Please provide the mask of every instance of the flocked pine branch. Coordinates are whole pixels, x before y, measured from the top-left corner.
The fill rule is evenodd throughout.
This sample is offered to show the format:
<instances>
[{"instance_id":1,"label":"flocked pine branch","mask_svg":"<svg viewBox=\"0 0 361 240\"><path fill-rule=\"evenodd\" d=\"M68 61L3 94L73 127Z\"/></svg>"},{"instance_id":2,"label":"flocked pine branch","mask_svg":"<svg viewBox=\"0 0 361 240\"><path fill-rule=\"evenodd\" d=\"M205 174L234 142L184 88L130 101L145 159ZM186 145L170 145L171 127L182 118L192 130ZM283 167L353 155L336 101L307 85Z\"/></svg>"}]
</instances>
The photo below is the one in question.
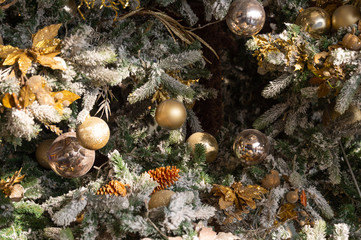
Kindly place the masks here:
<instances>
[{"instance_id":1,"label":"flocked pine branch","mask_svg":"<svg viewBox=\"0 0 361 240\"><path fill-rule=\"evenodd\" d=\"M291 83L294 76L292 74L286 73L276 79L270 82L268 86L266 86L264 90L262 92L262 96L266 98L271 98L276 96L283 90Z\"/></svg>"},{"instance_id":2,"label":"flocked pine branch","mask_svg":"<svg viewBox=\"0 0 361 240\"><path fill-rule=\"evenodd\" d=\"M275 121L279 117L280 117L289 106L289 104L287 103L280 103L275 105L270 109L268 110L262 115L253 123L253 127L257 129L263 129Z\"/></svg>"},{"instance_id":3,"label":"flocked pine branch","mask_svg":"<svg viewBox=\"0 0 361 240\"><path fill-rule=\"evenodd\" d=\"M353 99L356 92L361 82L361 75L357 74L353 75L351 78L346 81L342 88L340 93L337 98L336 103L335 110L341 114L343 114L348 108L350 104Z\"/></svg>"}]
</instances>

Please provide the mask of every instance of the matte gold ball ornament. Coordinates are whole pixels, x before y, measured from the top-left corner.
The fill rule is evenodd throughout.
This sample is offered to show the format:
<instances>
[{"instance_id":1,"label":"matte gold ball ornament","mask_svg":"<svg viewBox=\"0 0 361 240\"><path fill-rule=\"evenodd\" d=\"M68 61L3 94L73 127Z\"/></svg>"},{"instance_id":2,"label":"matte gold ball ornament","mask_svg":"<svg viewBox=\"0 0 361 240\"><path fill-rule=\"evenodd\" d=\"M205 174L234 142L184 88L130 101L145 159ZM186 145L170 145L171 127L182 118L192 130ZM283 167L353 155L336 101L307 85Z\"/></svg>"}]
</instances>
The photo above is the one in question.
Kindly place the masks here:
<instances>
[{"instance_id":1,"label":"matte gold ball ornament","mask_svg":"<svg viewBox=\"0 0 361 240\"><path fill-rule=\"evenodd\" d=\"M96 117L88 117L83 123L79 125L76 132L76 136L80 144L85 148L92 150L97 150L103 148L107 143L109 139L110 135L110 130L106 122L100 118Z\"/></svg>"},{"instance_id":2,"label":"matte gold ball ornament","mask_svg":"<svg viewBox=\"0 0 361 240\"><path fill-rule=\"evenodd\" d=\"M155 119L159 126L163 127L170 130L174 130L179 128L183 125L186 120L187 114L186 109L182 103L178 101L172 99L168 99L160 103L157 108L155 114Z\"/></svg>"},{"instance_id":3,"label":"matte gold ball ornament","mask_svg":"<svg viewBox=\"0 0 361 240\"><path fill-rule=\"evenodd\" d=\"M266 135L259 131L255 129L246 129L239 134L233 144L233 149L235 154L241 161L244 165L255 165L263 161L267 157L270 147L269 141Z\"/></svg>"},{"instance_id":4,"label":"matte gold ball ornament","mask_svg":"<svg viewBox=\"0 0 361 240\"><path fill-rule=\"evenodd\" d=\"M176 193L170 190L162 190L152 194L148 204L148 207L149 209L161 207L167 207L169 204L171 200L171 197Z\"/></svg>"},{"instance_id":5,"label":"matte gold ball ornament","mask_svg":"<svg viewBox=\"0 0 361 240\"><path fill-rule=\"evenodd\" d=\"M315 37L318 37L328 33L331 27L331 18L327 11L321 8L317 7L310 7L301 12L298 16L296 20L296 24L300 26L306 31Z\"/></svg>"},{"instance_id":6,"label":"matte gold ball ornament","mask_svg":"<svg viewBox=\"0 0 361 240\"><path fill-rule=\"evenodd\" d=\"M332 16L332 29L337 30L342 27L347 27L358 22L361 18L361 15L360 10L358 7L350 5L345 5L341 6L335 10Z\"/></svg>"},{"instance_id":7,"label":"matte gold ball ornament","mask_svg":"<svg viewBox=\"0 0 361 240\"><path fill-rule=\"evenodd\" d=\"M48 151L49 164L52 170L62 177L69 178L74 178L82 176L86 174L92 167L94 163L95 157L95 151L87 149L80 145L77 139L75 132L69 132L64 134L63 134L54 140Z\"/></svg>"},{"instance_id":8,"label":"matte gold ball ornament","mask_svg":"<svg viewBox=\"0 0 361 240\"><path fill-rule=\"evenodd\" d=\"M49 166L49 161L47 153L50 147L54 140L55 139L48 139L42 142L37 146L36 153L36 158L39 164L43 167L47 169L51 169L50 164Z\"/></svg>"},{"instance_id":9,"label":"matte gold ball ornament","mask_svg":"<svg viewBox=\"0 0 361 240\"><path fill-rule=\"evenodd\" d=\"M197 132L193 134L185 141L190 145L190 146L192 150L192 154L194 154L196 144L203 144L205 148L206 152L206 162L211 163L209 162L213 162L216 158L219 150L218 144L216 140L211 134L203 132Z\"/></svg>"},{"instance_id":10,"label":"matte gold ball ornament","mask_svg":"<svg viewBox=\"0 0 361 240\"><path fill-rule=\"evenodd\" d=\"M240 36L247 37L257 34L263 27L265 20L266 15L263 6L256 0L235 0L231 4L226 17L226 21L229 28L232 32Z\"/></svg>"},{"instance_id":11,"label":"matte gold ball ornament","mask_svg":"<svg viewBox=\"0 0 361 240\"><path fill-rule=\"evenodd\" d=\"M291 191L287 193L286 198L289 203L296 203L298 200L299 199L298 192L296 189L295 191Z\"/></svg>"}]
</instances>

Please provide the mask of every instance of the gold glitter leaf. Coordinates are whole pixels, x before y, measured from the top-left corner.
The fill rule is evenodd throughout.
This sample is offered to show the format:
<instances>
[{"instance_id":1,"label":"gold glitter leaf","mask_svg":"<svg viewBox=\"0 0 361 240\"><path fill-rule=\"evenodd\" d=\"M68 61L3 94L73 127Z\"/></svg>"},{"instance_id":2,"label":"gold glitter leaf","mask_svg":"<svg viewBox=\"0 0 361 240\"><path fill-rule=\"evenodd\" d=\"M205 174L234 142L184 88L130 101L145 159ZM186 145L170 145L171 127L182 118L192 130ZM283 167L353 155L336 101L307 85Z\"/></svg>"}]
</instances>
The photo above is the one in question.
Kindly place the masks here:
<instances>
[{"instance_id":1,"label":"gold glitter leaf","mask_svg":"<svg viewBox=\"0 0 361 240\"><path fill-rule=\"evenodd\" d=\"M25 108L30 105L34 102L36 98L34 93L30 90L30 87L26 85L27 86L22 87L20 91L20 95L19 97L20 105L23 107L21 108Z\"/></svg>"},{"instance_id":2,"label":"gold glitter leaf","mask_svg":"<svg viewBox=\"0 0 361 240\"><path fill-rule=\"evenodd\" d=\"M3 46L5 45L0 45L0 58L7 58L7 56L11 53L16 52L14 51L19 50L17 47L14 47L10 45Z\"/></svg>"},{"instance_id":3,"label":"gold glitter leaf","mask_svg":"<svg viewBox=\"0 0 361 240\"><path fill-rule=\"evenodd\" d=\"M53 58L48 56L49 55L42 55L37 57L37 62L42 65L48 67L52 68L53 69L65 70L65 69L61 62Z\"/></svg>"},{"instance_id":4,"label":"gold glitter leaf","mask_svg":"<svg viewBox=\"0 0 361 240\"><path fill-rule=\"evenodd\" d=\"M27 71L30 67L32 63L32 59L28 56L26 56L28 55L24 52L19 55L18 63L20 71L25 75Z\"/></svg>"},{"instance_id":5,"label":"gold glitter leaf","mask_svg":"<svg viewBox=\"0 0 361 240\"><path fill-rule=\"evenodd\" d=\"M34 33L32 39L33 43L33 47L37 47L38 43L45 40L51 40L57 36L58 34L58 32L62 24L55 24L45 27L37 32L35 35Z\"/></svg>"},{"instance_id":6,"label":"gold glitter leaf","mask_svg":"<svg viewBox=\"0 0 361 240\"><path fill-rule=\"evenodd\" d=\"M15 105L14 101L12 97L13 96L8 93L6 93L2 99L2 103L4 107L9 108L15 107Z\"/></svg>"},{"instance_id":7,"label":"gold glitter leaf","mask_svg":"<svg viewBox=\"0 0 361 240\"><path fill-rule=\"evenodd\" d=\"M288 220L289 219L293 219L297 218L297 213L295 209L296 205L291 203L286 203L281 206L278 212L277 218L278 217L282 223Z\"/></svg>"},{"instance_id":8,"label":"gold glitter leaf","mask_svg":"<svg viewBox=\"0 0 361 240\"><path fill-rule=\"evenodd\" d=\"M6 56L4 61L3 64L4 65L11 65L15 64L20 57L20 53L21 54L24 52L21 50L15 50L14 52L10 53Z\"/></svg>"}]
</instances>

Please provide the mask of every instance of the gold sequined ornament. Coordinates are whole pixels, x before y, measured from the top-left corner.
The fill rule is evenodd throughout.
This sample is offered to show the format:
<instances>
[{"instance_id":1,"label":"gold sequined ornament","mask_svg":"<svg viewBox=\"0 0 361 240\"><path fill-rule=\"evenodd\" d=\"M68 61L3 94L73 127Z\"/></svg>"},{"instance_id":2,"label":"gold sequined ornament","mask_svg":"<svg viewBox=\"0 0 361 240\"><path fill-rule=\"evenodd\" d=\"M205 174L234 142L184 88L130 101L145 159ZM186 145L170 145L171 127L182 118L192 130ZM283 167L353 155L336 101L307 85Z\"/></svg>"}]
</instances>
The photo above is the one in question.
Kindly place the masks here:
<instances>
[{"instance_id":1,"label":"gold sequined ornament","mask_svg":"<svg viewBox=\"0 0 361 240\"><path fill-rule=\"evenodd\" d=\"M232 32L240 36L247 37L257 34L263 27L265 20L266 15L263 6L256 0L235 0L231 4L226 17L226 21L229 28Z\"/></svg>"},{"instance_id":2,"label":"gold sequined ornament","mask_svg":"<svg viewBox=\"0 0 361 240\"><path fill-rule=\"evenodd\" d=\"M37 146L36 153L36 158L39 164L43 167L48 169L52 169L51 168L49 164L49 161L47 153L49 149L49 148L54 141L54 139L49 139L42 142Z\"/></svg>"},{"instance_id":3,"label":"gold sequined ornament","mask_svg":"<svg viewBox=\"0 0 361 240\"><path fill-rule=\"evenodd\" d=\"M255 129L246 129L239 134L233 144L233 149L235 154L241 161L244 165L255 165L263 161L267 157L270 147L269 141L266 135L259 131Z\"/></svg>"},{"instance_id":4,"label":"gold sequined ornament","mask_svg":"<svg viewBox=\"0 0 361 240\"><path fill-rule=\"evenodd\" d=\"M110 130L106 122L100 118L96 117L88 117L82 124L78 126L76 133L77 138L80 144L87 149L96 150L103 148L107 143L109 139L110 135Z\"/></svg>"},{"instance_id":5,"label":"gold sequined ornament","mask_svg":"<svg viewBox=\"0 0 361 240\"><path fill-rule=\"evenodd\" d=\"M170 190L162 190L152 194L148 204L148 207L149 209L161 207L167 207L169 204L171 200L171 197L176 193Z\"/></svg>"},{"instance_id":6,"label":"gold sequined ornament","mask_svg":"<svg viewBox=\"0 0 361 240\"><path fill-rule=\"evenodd\" d=\"M332 28L333 30L337 30L342 27L347 27L358 22L361 18L360 8L350 5L344 5L342 6L341 6L335 10L332 16Z\"/></svg>"},{"instance_id":7,"label":"gold sequined ornament","mask_svg":"<svg viewBox=\"0 0 361 240\"><path fill-rule=\"evenodd\" d=\"M95 151L87 149L80 145L77 139L75 132L68 132L56 138L50 147L48 151L49 164L53 171L54 171L59 175L66 178L74 178L82 176L86 174L92 167L94 163L95 157Z\"/></svg>"},{"instance_id":8,"label":"gold sequined ornament","mask_svg":"<svg viewBox=\"0 0 361 240\"><path fill-rule=\"evenodd\" d=\"M298 16L296 20L296 24L302 27L305 31L309 32L312 36L317 37L319 37L329 32L329 31L331 27L331 18L330 16L324 9L316 7L310 7L301 12Z\"/></svg>"},{"instance_id":9,"label":"gold sequined ornament","mask_svg":"<svg viewBox=\"0 0 361 240\"><path fill-rule=\"evenodd\" d=\"M168 99L160 103L157 108L155 114L155 119L159 126L163 127L170 130L174 130L179 128L183 125L186 120L187 114L186 109L182 103L178 101L172 99Z\"/></svg>"},{"instance_id":10,"label":"gold sequined ornament","mask_svg":"<svg viewBox=\"0 0 361 240\"><path fill-rule=\"evenodd\" d=\"M218 152L218 148L219 150L218 144L215 138L210 134L203 132L196 132L189 137L186 142L189 144L192 150L192 154L194 154L196 144L203 144L205 148L206 152L206 160L208 163L212 162L216 159Z\"/></svg>"}]
</instances>

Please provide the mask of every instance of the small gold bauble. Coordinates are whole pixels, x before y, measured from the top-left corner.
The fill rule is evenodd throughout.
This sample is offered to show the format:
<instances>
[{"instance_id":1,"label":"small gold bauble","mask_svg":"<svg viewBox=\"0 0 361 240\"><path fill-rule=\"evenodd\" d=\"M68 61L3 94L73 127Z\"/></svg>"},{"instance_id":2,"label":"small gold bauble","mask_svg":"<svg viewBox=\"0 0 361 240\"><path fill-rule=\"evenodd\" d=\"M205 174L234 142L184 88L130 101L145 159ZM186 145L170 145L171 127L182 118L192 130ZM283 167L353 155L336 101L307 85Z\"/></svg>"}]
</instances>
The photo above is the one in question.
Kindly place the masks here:
<instances>
[{"instance_id":1,"label":"small gold bauble","mask_svg":"<svg viewBox=\"0 0 361 240\"><path fill-rule=\"evenodd\" d=\"M297 191L291 191L287 193L286 198L289 203L295 203L297 202L299 198L298 193Z\"/></svg>"},{"instance_id":2,"label":"small gold bauble","mask_svg":"<svg viewBox=\"0 0 361 240\"><path fill-rule=\"evenodd\" d=\"M148 207L149 209L161 207L167 207L169 204L171 200L171 197L176 193L170 190L162 190L152 194L148 204Z\"/></svg>"},{"instance_id":3,"label":"small gold bauble","mask_svg":"<svg viewBox=\"0 0 361 240\"><path fill-rule=\"evenodd\" d=\"M335 31L342 27L347 27L358 22L361 18L360 8L350 5L344 5L342 6L341 6L335 10L332 16L332 27Z\"/></svg>"},{"instance_id":4,"label":"small gold bauble","mask_svg":"<svg viewBox=\"0 0 361 240\"><path fill-rule=\"evenodd\" d=\"M265 17L266 15L263 6L256 0L235 0L231 4L226 17L226 22L230 30L234 33L241 36L246 37L254 35L258 33L262 29L265 22Z\"/></svg>"},{"instance_id":5,"label":"small gold bauble","mask_svg":"<svg viewBox=\"0 0 361 240\"><path fill-rule=\"evenodd\" d=\"M97 117L88 117L82 124L78 126L76 133L77 138L80 144L85 148L93 150L97 150L100 149L106 145L109 139L110 135L110 130L106 122L103 120Z\"/></svg>"},{"instance_id":6,"label":"small gold bauble","mask_svg":"<svg viewBox=\"0 0 361 240\"><path fill-rule=\"evenodd\" d=\"M243 131L239 134L234 142L233 147L234 152L236 156L240 159L243 164L248 165L255 165L263 161L267 157L270 147L269 141L266 135L259 131L255 129L248 129Z\"/></svg>"},{"instance_id":7,"label":"small gold bauble","mask_svg":"<svg viewBox=\"0 0 361 240\"><path fill-rule=\"evenodd\" d=\"M341 43L344 47L350 50L359 51L361 48L361 42L360 38L351 33L347 33L344 37Z\"/></svg>"},{"instance_id":8,"label":"small gold bauble","mask_svg":"<svg viewBox=\"0 0 361 240\"><path fill-rule=\"evenodd\" d=\"M301 12L298 16L296 20L296 24L302 27L302 29L303 29L308 32L315 37L316 37L320 36L329 32L331 25L331 20L330 16L324 9L316 7L310 7Z\"/></svg>"},{"instance_id":9,"label":"small gold bauble","mask_svg":"<svg viewBox=\"0 0 361 240\"><path fill-rule=\"evenodd\" d=\"M55 139L49 139L42 142L37 146L36 153L36 158L39 164L43 167L48 169L52 169L51 168L49 164L49 161L47 153L50 147L54 140Z\"/></svg>"},{"instance_id":10,"label":"small gold bauble","mask_svg":"<svg viewBox=\"0 0 361 240\"><path fill-rule=\"evenodd\" d=\"M218 144L215 138L210 134L203 132L196 132L189 137L186 142L189 144L192 150L192 154L194 154L196 144L203 144L205 148L206 152L206 162L208 162L208 163L212 162L216 159L218 152L218 148L219 150Z\"/></svg>"},{"instance_id":11,"label":"small gold bauble","mask_svg":"<svg viewBox=\"0 0 361 240\"><path fill-rule=\"evenodd\" d=\"M95 157L95 151L87 149L80 145L76 137L76 132L69 132L64 134L63 134L54 140L48 151L49 164L53 171L59 175L66 178L73 178L82 176L86 174L92 167L94 163Z\"/></svg>"},{"instance_id":12,"label":"small gold bauble","mask_svg":"<svg viewBox=\"0 0 361 240\"><path fill-rule=\"evenodd\" d=\"M186 121L187 113L183 103L180 102L175 100L169 99L160 103L157 108L155 114L155 119L159 126L163 127L167 129L172 130L180 128L184 123Z\"/></svg>"},{"instance_id":13,"label":"small gold bauble","mask_svg":"<svg viewBox=\"0 0 361 240\"><path fill-rule=\"evenodd\" d=\"M9 199L14 202L18 202L23 198L24 194L24 190L23 186L19 184L14 184L16 185L12 186L11 193L9 196Z\"/></svg>"},{"instance_id":14,"label":"small gold bauble","mask_svg":"<svg viewBox=\"0 0 361 240\"><path fill-rule=\"evenodd\" d=\"M271 169L271 173L266 175L261 181L264 188L268 189L268 190L276 187L280 185L280 179L278 171L272 170Z\"/></svg>"}]
</instances>

